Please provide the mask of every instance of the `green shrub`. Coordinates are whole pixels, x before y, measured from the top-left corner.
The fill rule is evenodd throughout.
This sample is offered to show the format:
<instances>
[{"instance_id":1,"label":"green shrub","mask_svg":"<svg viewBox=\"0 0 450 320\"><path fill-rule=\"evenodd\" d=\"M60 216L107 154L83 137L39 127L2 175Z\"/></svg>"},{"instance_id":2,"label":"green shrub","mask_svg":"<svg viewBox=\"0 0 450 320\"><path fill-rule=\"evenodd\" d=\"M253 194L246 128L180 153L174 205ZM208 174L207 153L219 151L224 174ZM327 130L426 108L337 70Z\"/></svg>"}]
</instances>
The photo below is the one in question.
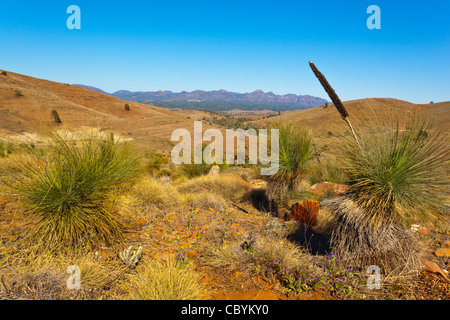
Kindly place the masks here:
<instances>
[{"instance_id":1,"label":"green shrub","mask_svg":"<svg viewBox=\"0 0 450 320\"><path fill-rule=\"evenodd\" d=\"M122 234L117 218L107 204L107 193L113 188L133 180L139 173L138 158L130 143L116 143L110 139L103 140L99 135L93 134L88 138L80 142L78 147L75 143L66 141L56 131L48 132L48 147L43 153L28 161L21 166L20 190L31 210L38 218L38 223L31 236L31 240L45 247L56 248L71 248L87 245L97 245L103 243L114 245L122 239Z\"/></svg>"},{"instance_id":2,"label":"green shrub","mask_svg":"<svg viewBox=\"0 0 450 320\"><path fill-rule=\"evenodd\" d=\"M168 164L169 160L167 157L161 154L152 151L144 153L144 156L147 161L146 165L145 165L147 170L151 173L154 174L161 170L162 166Z\"/></svg>"},{"instance_id":3,"label":"green shrub","mask_svg":"<svg viewBox=\"0 0 450 320\"><path fill-rule=\"evenodd\" d=\"M51 112L52 118L54 123L58 124L62 123L62 122L57 111L56 110L52 110Z\"/></svg>"},{"instance_id":4,"label":"green shrub","mask_svg":"<svg viewBox=\"0 0 450 320\"><path fill-rule=\"evenodd\" d=\"M0 140L0 157L6 157L14 151L14 144L10 141Z\"/></svg>"},{"instance_id":5,"label":"green shrub","mask_svg":"<svg viewBox=\"0 0 450 320\"><path fill-rule=\"evenodd\" d=\"M384 130L380 127L366 129L360 128L358 136L359 145L353 140L349 139L343 148L347 174L350 182L350 191L357 195L357 202L364 207L368 219L374 222L388 222L393 221L402 222L409 217L419 217L426 218L431 208L436 208L444 195L448 192L449 178L448 174L449 156L449 146L445 129L437 127L433 123L422 116L415 116L407 119L403 130L402 119L395 119L391 128Z\"/></svg>"},{"instance_id":6,"label":"green shrub","mask_svg":"<svg viewBox=\"0 0 450 320\"><path fill-rule=\"evenodd\" d=\"M312 154L312 139L308 131L303 128L295 127L290 124L276 125L275 129L279 129L279 169L277 173L269 178L267 189L267 195L270 201L283 202L287 192L295 190L302 175L306 173Z\"/></svg>"}]
</instances>

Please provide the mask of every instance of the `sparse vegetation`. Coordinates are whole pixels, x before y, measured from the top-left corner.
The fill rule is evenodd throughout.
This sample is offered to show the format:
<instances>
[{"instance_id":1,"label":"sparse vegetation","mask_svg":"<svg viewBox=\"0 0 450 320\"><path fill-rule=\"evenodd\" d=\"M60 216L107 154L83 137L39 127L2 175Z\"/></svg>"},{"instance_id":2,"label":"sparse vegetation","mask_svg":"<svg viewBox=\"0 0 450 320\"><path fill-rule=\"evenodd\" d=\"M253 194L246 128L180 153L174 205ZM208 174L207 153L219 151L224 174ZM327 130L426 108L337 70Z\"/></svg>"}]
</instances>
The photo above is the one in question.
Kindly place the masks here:
<instances>
[{"instance_id":1,"label":"sparse vegetation","mask_svg":"<svg viewBox=\"0 0 450 320\"><path fill-rule=\"evenodd\" d=\"M437 196L445 191L448 166L448 147L443 130L424 120L386 127L391 118L367 118L375 125L367 130L355 122L357 142L342 122L342 128L333 123L307 131L319 118L288 125L286 119L299 119L294 112L284 112L266 122L260 119L276 116L278 112L242 113L238 116L194 111L188 116L227 128L263 128L280 118L280 139L280 173L275 177L260 176L260 165L221 165L209 175L212 165L176 165L170 162L166 152L174 143L160 137L147 139L141 152L109 133L79 136L63 129L42 139L29 134L0 138L0 270L0 299L217 299L233 297L248 299L262 298L268 293L277 299L315 298L348 299L417 299L435 297L448 299L450 290L442 275L423 270L417 275L422 250L446 249L443 242L448 238L448 224L438 212L445 213L448 206L439 204ZM298 221L283 221L294 217L301 210L286 212L296 201L313 199L320 203L317 219L309 227ZM382 289L369 291L366 286L366 267L373 264L382 267ZM430 230L427 236L410 232L419 222L422 226L422 213L430 213L440 225ZM67 289L67 268L74 265L81 268L81 290ZM113 127L122 139L142 139L141 127ZM338 196L331 182L348 185L349 192ZM447 258L434 255L434 262L444 269ZM325 106L313 110L328 118L332 113ZM349 111L366 107L363 103L346 103ZM68 111L62 120L70 128L72 119ZM390 99L373 99L385 107ZM114 122L106 122L102 127L111 130ZM150 119L148 115L138 115L139 121ZM398 276L413 275L409 282ZM158 122L167 125L171 122L159 118ZM268 203L267 194L272 194L272 202ZM45 113L59 106L55 103Z\"/></svg>"}]
</instances>

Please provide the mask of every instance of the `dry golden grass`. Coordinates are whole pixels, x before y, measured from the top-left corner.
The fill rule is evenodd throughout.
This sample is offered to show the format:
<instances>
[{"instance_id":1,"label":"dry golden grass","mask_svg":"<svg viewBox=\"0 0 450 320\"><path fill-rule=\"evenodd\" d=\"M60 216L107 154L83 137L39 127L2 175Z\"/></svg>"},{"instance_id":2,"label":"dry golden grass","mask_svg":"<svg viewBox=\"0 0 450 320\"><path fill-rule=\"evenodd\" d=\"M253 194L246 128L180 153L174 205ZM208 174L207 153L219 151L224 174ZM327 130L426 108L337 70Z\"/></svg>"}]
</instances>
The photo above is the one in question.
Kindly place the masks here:
<instances>
[{"instance_id":1,"label":"dry golden grass","mask_svg":"<svg viewBox=\"0 0 450 320\"><path fill-rule=\"evenodd\" d=\"M281 260L283 268L290 270L298 269L301 266L311 266L312 256L306 255L303 249L295 244L282 238L272 236L262 239L257 239L255 246L250 252L243 249L242 242L234 242L217 249L213 254L214 259L212 259L207 263L218 268L225 268L231 271L238 270L248 275L255 274L264 275L267 270L272 271L278 267L275 263Z\"/></svg>"},{"instance_id":2,"label":"dry golden grass","mask_svg":"<svg viewBox=\"0 0 450 320\"><path fill-rule=\"evenodd\" d=\"M125 266L120 264L111 262L107 265L102 261L96 259L89 255L72 256L64 255L53 255L41 252L38 254L32 250L25 249L20 252L17 252L2 258L0 261L4 286L3 286L1 295L7 299L63 300L72 299L96 299L116 296L110 291L116 284L115 282L120 274L125 270ZM78 266L80 270L81 289L69 289L67 285L71 274L66 272L70 266Z\"/></svg>"},{"instance_id":3,"label":"dry golden grass","mask_svg":"<svg viewBox=\"0 0 450 320\"><path fill-rule=\"evenodd\" d=\"M197 300L203 298L205 294L200 282L200 276L189 266L185 266L173 259L168 259L167 261L159 260L151 260L137 267L137 274L129 277L128 293L130 299L145 300Z\"/></svg>"},{"instance_id":4,"label":"dry golden grass","mask_svg":"<svg viewBox=\"0 0 450 320\"><path fill-rule=\"evenodd\" d=\"M248 198L250 193L249 187L242 183L234 176L218 174L220 175L211 176L207 175L198 177L188 180L184 183L181 183L178 187L179 192L184 194L193 193L198 194L206 192L209 193L214 193L221 196L224 199L231 202L239 202Z\"/></svg>"},{"instance_id":5,"label":"dry golden grass","mask_svg":"<svg viewBox=\"0 0 450 320\"><path fill-rule=\"evenodd\" d=\"M130 191L125 197L125 202L132 206L143 206L155 209L167 209L179 202L179 198L180 196L175 186L174 186L169 182L162 182L150 177L145 177L133 186Z\"/></svg>"},{"instance_id":6,"label":"dry golden grass","mask_svg":"<svg viewBox=\"0 0 450 320\"><path fill-rule=\"evenodd\" d=\"M212 192L207 191L203 191L199 193L192 193L182 194L179 199L179 204L193 204L200 208L207 210L212 208L216 212L220 212L227 207L227 201L219 194Z\"/></svg>"}]
</instances>

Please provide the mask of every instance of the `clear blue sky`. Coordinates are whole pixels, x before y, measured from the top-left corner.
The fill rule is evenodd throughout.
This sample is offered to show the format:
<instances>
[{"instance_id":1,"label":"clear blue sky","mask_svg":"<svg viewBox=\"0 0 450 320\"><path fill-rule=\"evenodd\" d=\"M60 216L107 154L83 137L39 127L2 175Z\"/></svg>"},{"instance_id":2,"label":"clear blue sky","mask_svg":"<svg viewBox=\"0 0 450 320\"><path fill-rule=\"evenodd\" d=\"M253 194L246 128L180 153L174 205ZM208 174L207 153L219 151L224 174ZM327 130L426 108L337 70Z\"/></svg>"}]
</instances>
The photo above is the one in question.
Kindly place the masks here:
<instances>
[{"instance_id":1,"label":"clear blue sky","mask_svg":"<svg viewBox=\"0 0 450 320\"><path fill-rule=\"evenodd\" d=\"M0 1L0 69L65 83L78 83L95 86L109 92L124 89L135 91L162 90L180 91L225 89L230 91L247 92L259 89L280 94L292 93L313 95L329 99L308 66L309 59L323 72L342 100L347 100L371 97L392 97L418 103L450 100L450 0L406 1L400 0L314 1L215 0L201 1L87 1L83 0L31 1ZM74 4L81 8L81 30L70 30L66 27L67 7ZM367 7L374 4L381 8L381 30L370 30L366 27Z\"/></svg>"}]
</instances>

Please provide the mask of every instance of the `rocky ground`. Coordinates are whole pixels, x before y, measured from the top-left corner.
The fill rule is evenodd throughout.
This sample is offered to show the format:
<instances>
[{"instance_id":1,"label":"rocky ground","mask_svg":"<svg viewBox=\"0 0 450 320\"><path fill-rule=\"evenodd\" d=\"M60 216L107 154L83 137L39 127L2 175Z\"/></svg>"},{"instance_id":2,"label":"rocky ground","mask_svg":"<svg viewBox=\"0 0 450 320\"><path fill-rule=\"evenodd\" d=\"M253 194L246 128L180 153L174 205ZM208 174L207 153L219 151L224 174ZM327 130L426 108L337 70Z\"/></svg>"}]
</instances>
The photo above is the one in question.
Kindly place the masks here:
<instances>
[{"instance_id":1,"label":"rocky ground","mask_svg":"<svg viewBox=\"0 0 450 320\"><path fill-rule=\"evenodd\" d=\"M136 207L133 212L122 213L124 225L128 226L126 234L126 245L136 249L142 247L141 261L148 259L159 259L166 260L172 257L191 265L202 275L201 282L208 293L206 299L233 300L338 299L450 299L450 289L448 276L450 251L449 235L445 228L412 225L411 230L416 234L424 248L423 262L424 267L417 276L404 278L384 278L381 289L369 290L365 284L369 275L361 272L352 274L356 277L347 288L345 293L337 291L335 283L326 277L316 288L302 291L289 290L285 280L275 276L240 268L222 268L213 263L215 251L237 243L244 243L251 237L257 238L256 245L264 245L264 239L274 238L296 242L301 223L294 220L288 221L257 210L249 203L242 203L218 212L197 208L194 204L178 207L168 211L157 211L144 207ZM0 196L0 258L14 253L15 248L30 227L30 223L21 209L21 205L16 195L3 192ZM119 258L111 248L103 247L96 252L97 258L107 263L111 263ZM303 254L308 256L319 264L329 259L328 252L311 252L304 248ZM262 183L255 180L253 187L260 188ZM317 191L324 186L315 186ZM0 291L5 295L5 286ZM298 246L305 245L297 241ZM448 221L442 223L448 225Z\"/></svg>"}]
</instances>

